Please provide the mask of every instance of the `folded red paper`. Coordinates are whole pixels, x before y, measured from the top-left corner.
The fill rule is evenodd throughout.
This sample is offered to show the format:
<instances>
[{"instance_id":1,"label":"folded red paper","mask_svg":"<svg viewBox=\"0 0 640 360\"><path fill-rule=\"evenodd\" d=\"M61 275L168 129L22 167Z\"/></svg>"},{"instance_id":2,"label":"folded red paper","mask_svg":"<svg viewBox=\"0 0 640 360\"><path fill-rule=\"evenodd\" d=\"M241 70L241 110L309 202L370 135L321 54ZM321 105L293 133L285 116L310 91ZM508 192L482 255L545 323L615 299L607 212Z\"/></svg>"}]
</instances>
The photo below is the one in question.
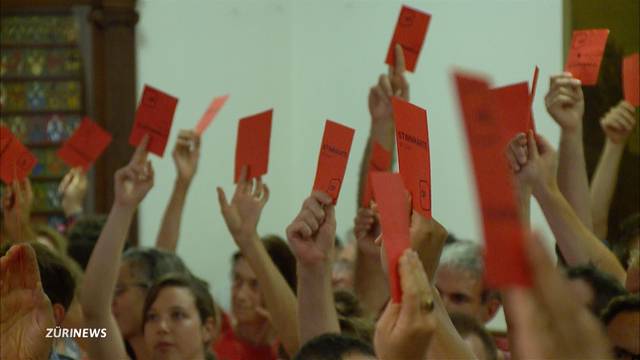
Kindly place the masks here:
<instances>
[{"instance_id":1,"label":"folded red paper","mask_svg":"<svg viewBox=\"0 0 640 360\"><path fill-rule=\"evenodd\" d=\"M476 182L476 186L483 222L483 229L485 249L485 275L488 286L495 288L511 286L531 286L531 276L524 250L524 233L515 196L514 188L504 152L505 150L499 124L491 97L487 80L478 77L456 73L454 77L464 124Z\"/></svg>"},{"instance_id":2,"label":"folded red paper","mask_svg":"<svg viewBox=\"0 0 640 360\"><path fill-rule=\"evenodd\" d=\"M503 137L502 141L505 146L518 133L526 133L530 129L530 114L531 104L529 90L527 81L519 83L492 89L490 91L491 101L493 101L497 123Z\"/></svg>"},{"instance_id":3,"label":"folded red paper","mask_svg":"<svg viewBox=\"0 0 640 360\"><path fill-rule=\"evenodd\" d=\"M398 269L398 265L399 259L406 249L410 248L410 236L409 228L410 224L409 215L409 207L402 178L399 174L384 172L372 172L371 178L382 231L382 242L386 257L388 268L388 274L392 298L394 302L400 303L402 298L401 284Z\"/></svg>"},{"instance_id":4,"label":"folded red paper","mask_svg":"<svg viewBox=\"0 0 640 360\"><path fill-rule=\"evenodd\" d=\"M532 81L532 85L530 93L530 102L529 109L530 107L529 125L529 129L533 130L535 134L536 129L535 126L535 122L533 114L533 103L535 96L538 78L539 72L539 68L537 65L534 70L534 73Z\"/></svg>"},{"instance_id":5,"label":"folded red paper","mask_svg":"<svg viewBox=\"0 0 640 360\"><path fill-rule=\"evenodd\" d=\"M418 57L422 48L425 39L431 16L430 14L405 6L402 6L395 29L386 57L385 63L392 66L395 65L395 47L397 43L402 46L405 62L406 70L414 73Z\"/></svg>"},{"instance_id":6,"label":"folded red paper","mask_svg":"<svg viewBox=\"0 0 640 360\"><path fill-rule=\"evenodd\" d=\"M334 206L337 202L344 177L348 161L354 133L354 129L345 126L330 120L326 120L319 156L317 168L313 188L314 191L322 191L332 197Z\"/></svg>"},{"instance_id":7,"label":"folded red paper","mask_svg":"<svg viewBox=\"0 0 640 360\"><path fill-rule=\"evenodd\" d=\"M217 114L223 106L228 99L229 95L225 95L218 97L214 98L205 112L197 124L195 128L195 132L200 135L207 129Z\"/></svg>"},{"instance_id":8,"label":"folded red paper","mask_svg":"<svg viewBox=\"0 0 640 360\"><path fill-rule=\"evenodd\" d=\"M129 140L130 145L136 146L140 143L144 135L148 134L150 138L147 148L148 151L162 157L168 140L178 99L150 86L145 85L140 103L136 112L134 124Z\"/></svg>"},{"instance_id":9,"label":"folded red paper","mask_svg":"<svg viewBox=\"0 0 640 360\"><path fill-rule=\"evenodd\" d=\"M396 127L396 137L398 153L399 170L405 185L411 195L413 209L429 220L431 216L431 189L430 166L429 140L426 110L396 97L392 97L392 103L393 115Z\"/></svg>"},{"instance_id":10,"label":"folded red paper","mask_svg":"<svg viewBox=\"0 0 640 360\"><path fill-rule=\"evenodd\" d=\"M260 113L240 119L238 123L238 127L235 162L234 181L237 184L243 166L248 166L247 179L251 179L262 176L268 172L270 141L273 109L271 109Z\"/></svg>"},{"instance_id":11,"label":"folded red paper","mask_svg":"<svg viewBox=\"0 0 640 360\"><path fill-rule=\"evenodd\" d=\"M599 71L609 32L609 29L592 29L590 30L577 30L573 32L571 44L565 68L565 71L571 72L574 78L580 79L583 85L593 85L597 84Z\"/></svg>"},{"instance_id":12,"label":"folded red paper","mask_svg":"<svg viewBox=\"0 0 640 360\"><path fill-rule=\"evenodd\" d=\"M28 177L37 162L36 158L18 139L7 127L0 125L0 178L5 184L9 184L15 180L22 180Z\"/></svg>"},{"instance_id":13,"label":"folded red paper","mask_svg":"<svg viewBox=\"0 0 640 360\"><path fill-rule=\"evenodd\" d=\"M85 171L91 166L109 145L112 140L111 134L104 130L96 123L86 116L75 131L57 152L58 156L70 167L83 167Z\"/></svg>"},{"instance_id":14,"label":"folded red paper","mask_svg":"<svg viewBox=\"0 0 640 360\"><path fill-rule=\"evenodd\" d=\"M635 53L624 58L623 63L623 87L625 100L636 107L640 107L640 60L639 53Z\"/></svg>"},{"instance_id":15,"label":"folded red paper","mask_svg":"<svg viewBox=\"0 0 640 360\"><path fill-rule=\"evenodd\" d=\"M371 151L367 173L367 179L365 180L363 192L361 200L361 207L369 207L372 200L374 199L371 182L369 175L373 172L378 171L389 171L391 166L392 158L392 154L376 141L374 141Z\"/></svg>"}]
</instances>

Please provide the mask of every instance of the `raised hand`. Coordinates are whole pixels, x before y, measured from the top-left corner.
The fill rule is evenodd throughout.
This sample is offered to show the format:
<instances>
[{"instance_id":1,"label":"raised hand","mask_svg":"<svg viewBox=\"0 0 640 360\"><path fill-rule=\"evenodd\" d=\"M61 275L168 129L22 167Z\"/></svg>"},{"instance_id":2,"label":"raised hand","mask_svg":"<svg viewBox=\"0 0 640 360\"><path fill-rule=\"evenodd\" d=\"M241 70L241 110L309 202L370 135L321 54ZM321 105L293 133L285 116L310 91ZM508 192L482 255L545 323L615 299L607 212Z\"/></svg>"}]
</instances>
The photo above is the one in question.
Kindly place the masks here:
<instances>
[{"instance_id":1,"label":"raised hand","mask_svg":"<svg viewBox=\"0 0 640 360\"><path fill-rule=\"evenodd\" d=\"M52 348L52 339L46 337L47 329L51 329L55 326L51 303L43 290L36 258L34 250L28 244L19 244L11 247L5 255L0 258L0 309L0 359L48 359Z\"/></svg>"},{"instance_id":2,"label":"raised hand","mask_svg":"<svg viewBox=\"0 0 640 360\"><path fill-rule=\"evenodd\" d=\"M147 159L148 155L146 149L149 139L148 135L146 135L136 149L128 165L118 170L115 174L115 196L114 205L126 208L135 209L153 186L154 182L154 172L150 161Z\"/></svg>"},{"instance_id":3,"label":"raised hand","mask_svg":"<svg viewBox=\"0 0 640 360\"><path fill-rule=\"evenodd\" d=\"M82 213L83 211L83 203L87 192L88 184L87 175L81 167L77 167L71 169L64 177L60 183L58 189L58 193L62 195L61 205L66 216Z\"/></svg>"},{"instance_id":4,"label":"raised hand","mask_svg":"<svg viewBox=\"0 0 640 360\"><path fill-rule=\"evenodd\" d=\"M190 184L196 172L200 155L200 136L192 130L180 130L172 155L177 171L177 180L186 185Z\"/></svg>"},{"instance_id":5,"label":"raised hand","mask_svg":"<svg viewBox=\"0 0 640 360\"><path fill-rule=\"evenodd\" d=\"M231 203L228 203L226 196L223 190L219 186L217 189L220 206L225 222L230 232L236 241L246 238L250 238L252 235L257 234L257 226L263 209L269 198L269 188L262 181L260 177L255 180L247 180L247 168L245 165L241 171L240 178L237 184Z\"/></svg>"},{"instance_id":6,"label":"raised hand","mask_svg":"<svg viewBox=\"0 0 640 360\"><path fill-rule=\"evenodd\" d=\"M331 253L334 246L336 229L335 210L330 196L322 192L314 191L304 202L301 211L293 221L287 228L286 233L293 252L300 264L306 266L329 265L331 258Z\"/></svg>"},{"instance_id":7,"label":"raised hand","mask_svg":"<svg viewBox=\"0 0 640 360\"><path fill-rule=\"evenodd\" d=\"M395 51L396 60L394 67L389 66L389 73L386 75L382 74L379 78L378 83L370 89L368 100L369 108L374 126L384 123L392 123L392 119L391 96L397 96L409 101L409 85L404 75L405 71L405 66L404 57L401 46L397 45Z\"/></svg>"},{"instance_id":8,"label":"raised hand","mask_svg":"<svg viewBox=\"0 0 640 360\"><path fill-rule=\"evenodd\" d=\"M600 121L601 126L607 137L611 141L616 144L624 144L634 128L636 120L635 117L635 107L623 100L613 107L604 115Z\"/></svg>"},{"instance_id":9,"label":"raised hand","mask_svg":"<svg viewBox=\"0 0 640 360\"><path fill-rule=\"evenodd\" d=\"M518 182L530 186L534 194L539 191L545 188L557 188L557 183L556 177L558 162L558 157L556 152L548 142L548 141L538 134L536 139L531 130L528 135L527 144L527 153L528 157L526 163L517 174Z\"/></svg>"},{"instance_id":10,"label":"raised hand","mask_svg":"<svg viewBox=\"0 0 640 360\"><path fill-rule=\"evenodd\" d=\"M356 217L354 220L354 233L356 238L358 249L364 254L376 257L380 257L380 247L374 243L376 239L380 234L380 225L376 208L374 206L370 208L362 208L358 209Z\"/></svg>"},{"instance_id":11,"label":"raised hand","mask_svg":"<svg viewBox=\"0 0 640 360\"><path fill-rule=\"evenodd\" d=\"M20 181L16 180L9 186L5 187L5 191L2 200L2 208L4 215L4 226L9 236L15 241L26 241L33 240L33 234L30 227L30 219L33 202L33 193L29 178Z\"/></svg>"},{"instance_id":12,"label":"raised hand","mask_svg":"<svg viewBox=\"0 0 640 360\"><path fill-rule=\"evenodd\" d=\"M584 100L580 80L573 78L570 73L563 73L563 74L550 77L550 88L545 98L545 103L547 110L552 117L564 131L572 131L581 129L584 111Z\"/></svg>"}]
</instances>

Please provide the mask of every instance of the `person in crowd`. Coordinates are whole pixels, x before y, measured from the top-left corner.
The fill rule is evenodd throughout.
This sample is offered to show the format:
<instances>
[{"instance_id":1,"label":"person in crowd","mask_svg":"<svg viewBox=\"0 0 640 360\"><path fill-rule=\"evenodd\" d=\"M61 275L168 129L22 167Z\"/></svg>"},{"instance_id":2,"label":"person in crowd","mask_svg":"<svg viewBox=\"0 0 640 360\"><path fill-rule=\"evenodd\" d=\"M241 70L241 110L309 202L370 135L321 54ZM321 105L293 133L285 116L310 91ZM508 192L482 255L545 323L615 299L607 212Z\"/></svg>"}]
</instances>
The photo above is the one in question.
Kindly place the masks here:
<instances>
[{"instance_id":1,"label":"person in crowd","mask_svg":"<svg viewBox=\"0 0 640 360\"><path fill-rule=\"evenodd\" d=\"M107 216L103 214L82 214L67 229L66 233L69 243L67 250L68 255L76 261L84 271L85 270L94 247L107 220Z\"/></svg>"},{"instance_id":2,"label":"person in crowd","mask_svg":"<svg viewBox=\"0 0 640 360\"><path fill-rule=\"evenodd\" d=\"M640 358L640 337L638 337L638 332L640 328L640 295L634 294L621 296L613 299L602 313L601 318L605 326L606 332L609 340L613 346L613 351L616 359L636 359Z\"/></svg>"},{"instance_id":3,"label":"person in crowd","mask_svg":"<svg viewBox=\"0 0 640 360\"><path fill-rule=\"evenodd\" d=\"M608 274L604 273L591 265L583 265L574 267L567 268L567 275L574 290L581 302L590 309L595 316L599 316L613 298L628 294L627 289L614 278Z\"/></svg>"},{"instance_id":4,"label":"person in crowd","mask_svg":"<svg viewBox=\"0 0 640 360\"><path fill-rule=\"evenodd\" d=\"M314 338L304 344L300 350L293 359L296 360L372 360L377 359L372 345L360 339L346 335L330 333L327 333Z\"/></svg>"}]
</instances>

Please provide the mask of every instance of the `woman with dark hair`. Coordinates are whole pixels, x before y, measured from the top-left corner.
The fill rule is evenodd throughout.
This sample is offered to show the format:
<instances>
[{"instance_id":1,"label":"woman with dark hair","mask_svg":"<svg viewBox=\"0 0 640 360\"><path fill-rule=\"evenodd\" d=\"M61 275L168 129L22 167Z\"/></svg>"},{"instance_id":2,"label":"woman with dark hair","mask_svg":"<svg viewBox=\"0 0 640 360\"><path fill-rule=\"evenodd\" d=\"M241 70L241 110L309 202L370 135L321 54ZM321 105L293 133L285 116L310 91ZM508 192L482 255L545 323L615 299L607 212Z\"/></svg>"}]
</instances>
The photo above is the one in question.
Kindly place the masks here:
<instances>
[{"instance_id":1,"label":"woman with dark hair","mask_svg":"<svg viewBox=\"0 0 640 360\"><path fill-rule=\"evenodd\" d=\"M207 283L193 276L177 273L171 273L160 278L149 290L143 307L144 321L144 336L146 345L150 355L154 359L216 359L208 349L215 335L217 322L214 302L209 292Z\"/></svg>"}]
</instances>

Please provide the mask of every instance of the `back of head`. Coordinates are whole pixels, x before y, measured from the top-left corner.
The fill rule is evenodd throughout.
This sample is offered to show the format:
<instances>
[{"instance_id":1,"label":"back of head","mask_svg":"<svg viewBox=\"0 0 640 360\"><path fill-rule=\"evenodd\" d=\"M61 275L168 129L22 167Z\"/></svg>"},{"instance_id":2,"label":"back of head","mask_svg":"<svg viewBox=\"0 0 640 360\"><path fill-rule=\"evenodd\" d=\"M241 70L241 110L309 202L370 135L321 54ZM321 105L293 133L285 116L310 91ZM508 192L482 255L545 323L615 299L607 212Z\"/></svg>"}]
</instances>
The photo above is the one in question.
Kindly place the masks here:
<instances>
[{"instance_id":1,"label":"back of head","mask_svg":"<svg viewBox=\"0 0 640 360\"><path fill-rule=\"evenodd\" d=\"M341 333L361 340L367 343L371 343L373 337L375 326L374 322L369 318L364 316L364 312L355 294L349 291L342 289L334 291L334 300L339 322Z\"/></svg>"},{"instance_id":2,"label":"back of head","mask_svg":"<svg viewBox=\"0 0 640 360\"><path fill-rule=\"evenodd\" d=\"M458 313L453 313L449 315L452 322L457 331L463 339L469 336L474 335L478 337L482 343L486 359L492 360L496 360L498 355L496 346L491 336L482 324L481 324L474 318L464 314Z\"/></svg>"},{"instance_id":3,"label":"back of head","mask_svg":"<svg viewBox=\"0 0 640 360\"><path fill-rule=\"evenodd\" d=\"M619 296L611 300L611 301L601 314L601 319L604 324L607 325L620 313L625 312L640 311L640 294L629 294L627 295Z\"/></svg>"},{"instance_id":4,"label":"back of head","mask_svg":"<svg viewBox=\"0 0 640 360\"><path fill-rule=\"evenodd\" d=\"M324 334L312 339L303 345L295 356L293 360L343 360L349 355L353 355L368 356L375 360L375 354L373 348L370 344L359 339L348 336L337 334Z\"/></svg>"},{"instance_id":5,"label":"back of head","mask_svg":"<svg viewBox=\"0 0 640 360\"><path fill-rule=\"evenodd\" d=\"M106 222L106 215L91 214L93 215L81 215L72 226L68 229L66 234L69 242L67 252L67 253L85 270L94 247Z\"/></svg>"},{"instance_id":6,"label":"back of head","mask_svg":"<svg viewBox=\"0 0 640 360\"><path fill-rule=\"evenodd\" d=\"M572 267L567 270L567 275L569 279L580 279L586 282L592 290L593 296L593 301L590 307L590 309L595 316L599 316L613 298L623 295L628 293L624 287L612 276L597 269L592 265L582 265L580 266Z\"/></svg>"},{"instance_id":7,"label":"back of head","mask_svg":"<svg viewBox=\"0 0 640 360\"><path fill-rule=\"evenodd\" d=\"M164 275L170 273L175 273L190 274L188 269L180 257L174 253L154 248L130 248L123 253L123 263L130 265L137 279L142 282L146 283L150 286L156 281Z\"/></svg>"},{"instance_id":8,"label":"back of head","mask_svg":"<svg viewBox=\"0 0 640 360\"><path fill-rule=\"evenodd\" d=\"M640 235L640 213L634 213L625 218L620 224L619 228L620 232L619 238L613 243L612 248L614 252L625 268L629 267L629 261L631 253L631 249L636 245L632 243L637 240Z\"/></svg>"},{"instance_id":9,"label":"back of head","mask_svg":"<svg viewBox=\"0 0 640 360\"><path fill-rule=\"evenodd\" d=\"M296 259L288 245L282 238L276 235L267 235L261 239L266 250L270 258L292 290L296 292L297 281L296 278ZM233 264L243 255L239 250L233 254L232 258Z\"/></svg>"},{"instance_id":10,"label":"back of head","mask_svg":"<svg viewBox=\"0 0 640 360\"><path fill-rule=\"evenodd\" d=\"M29 243L35 252L41 279L43 290L50 300L52 305L59 304L67 311L75 294L75 289L76 285L75 278L72 273L67 259L62 255L56 253L44 245L36 242ZM0 255L5 255L12 244L4 244L0 251Z\"/></svg>"}]
</instances>

